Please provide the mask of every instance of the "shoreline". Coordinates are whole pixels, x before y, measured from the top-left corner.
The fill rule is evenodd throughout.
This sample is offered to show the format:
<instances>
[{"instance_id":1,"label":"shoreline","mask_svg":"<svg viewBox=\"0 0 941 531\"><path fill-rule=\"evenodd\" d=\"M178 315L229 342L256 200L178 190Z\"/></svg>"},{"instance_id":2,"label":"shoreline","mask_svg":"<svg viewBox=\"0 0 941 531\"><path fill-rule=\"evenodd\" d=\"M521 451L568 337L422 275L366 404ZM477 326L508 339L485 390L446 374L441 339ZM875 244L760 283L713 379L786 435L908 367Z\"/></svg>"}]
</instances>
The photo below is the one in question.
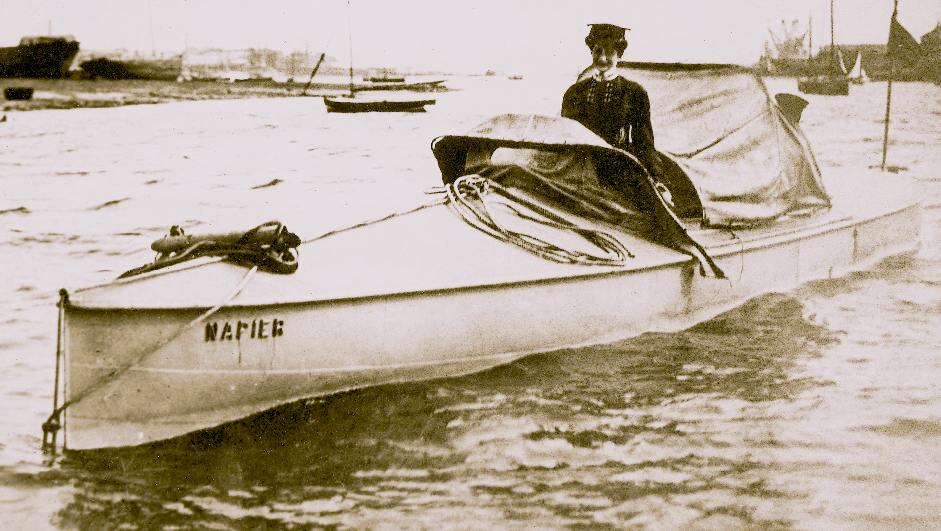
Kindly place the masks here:
<instances>
[{"instance_id":1,"label":"shoreline","mask_svg":"<svg viewBox=\"0 0 941 531\"><path fill-rule=\"evenodd\" d=\"M290 82L276 82L268 80L251 80L231 82L208 80L191 81L121 80L26 79L0 79L0 89L11 87L33 87L34 93L30 100L15 101L2 100L2 112L60 109L100 108L185 101L256 98L295 97L318 97L346 93L348 85L343 83L312 83L306 95L302 95L306 83Z\"/></svg>"}]
</instances>

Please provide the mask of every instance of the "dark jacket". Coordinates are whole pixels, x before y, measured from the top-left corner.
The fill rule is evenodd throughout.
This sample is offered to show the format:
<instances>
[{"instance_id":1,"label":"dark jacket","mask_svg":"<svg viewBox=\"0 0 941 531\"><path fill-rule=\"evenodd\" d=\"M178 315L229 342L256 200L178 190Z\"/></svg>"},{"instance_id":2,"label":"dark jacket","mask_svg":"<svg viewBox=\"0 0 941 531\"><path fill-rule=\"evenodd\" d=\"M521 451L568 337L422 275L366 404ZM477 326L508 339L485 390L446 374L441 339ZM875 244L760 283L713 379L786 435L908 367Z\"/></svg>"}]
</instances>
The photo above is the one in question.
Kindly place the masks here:
<instances>
[{"instance_id":1,"label":"dark jacket","mask_svg":"<svg viewBox=\"0 0 941 531\"><path fill-rule=\"evenodd\" d=\"M642 86L617 74L613 79L600 81L591 76L574 83L564 94L561 113L563 117L575 119L613 146L626 150L639 159L653 176L662 175L661 162L655 148L653 131L650 119L650 104L648 94ZM624 141L618 141L622 128Z\"/></svg>"}]
</instances>

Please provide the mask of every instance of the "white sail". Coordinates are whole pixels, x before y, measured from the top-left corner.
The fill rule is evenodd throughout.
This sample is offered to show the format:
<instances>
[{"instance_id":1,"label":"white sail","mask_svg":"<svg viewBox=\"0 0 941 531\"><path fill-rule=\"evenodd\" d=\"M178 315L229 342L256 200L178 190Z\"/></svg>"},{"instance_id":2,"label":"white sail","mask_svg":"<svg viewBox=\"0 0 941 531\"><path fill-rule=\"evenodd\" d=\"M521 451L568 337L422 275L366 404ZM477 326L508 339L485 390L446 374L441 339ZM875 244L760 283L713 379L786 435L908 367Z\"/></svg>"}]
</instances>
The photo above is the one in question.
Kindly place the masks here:
<instances>
[{"instance_id":1,"label":"white sail","mask_svg":"<svg viewBox=\"0 0 941 531\"><path fill-rule=\"evenodd\" d=\"M863 68L861 62L861 52L858 51L855 60L854 65L850 71L848 75L851 81L857 83L861 83L868 82L869 78L867 74Z\"/></svg>"},{"instance_id":2,"label":"white sail","mask_svg":"<svg viewBox=\"0 0 941 531\"><path fill-rule=\"evenodd\" d=\"M841 50L837 47L836 52L838 61L838 65L841 72L845 75L848 73L843 56Z\"/></svg>"}]
</instances>

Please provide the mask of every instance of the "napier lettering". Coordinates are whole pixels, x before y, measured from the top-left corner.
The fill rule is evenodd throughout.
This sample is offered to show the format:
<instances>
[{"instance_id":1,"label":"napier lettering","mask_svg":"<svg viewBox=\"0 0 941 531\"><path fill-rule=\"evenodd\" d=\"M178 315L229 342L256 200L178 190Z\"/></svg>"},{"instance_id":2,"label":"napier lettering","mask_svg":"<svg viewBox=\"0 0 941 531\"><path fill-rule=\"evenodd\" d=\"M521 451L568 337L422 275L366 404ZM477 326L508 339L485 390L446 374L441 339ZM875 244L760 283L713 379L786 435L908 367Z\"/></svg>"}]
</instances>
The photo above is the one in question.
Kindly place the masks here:
<instances>
[{"instance_id":1,"label":"napier lettering","mask_svg":"<svg viewBox=\"0 0 941 531\"><path fill-rule=\"evenodd\" d=\"M205 329L205 342L211 341L215 341L218 333L218 323L207 323Z\"/></svg>"},{"instance_id":2,"label":"napier lettering","mask_svg":"<svg viewBox=\"0 0 941 531\"><path fill-rule=\"evenodd\" d=\"M234 340L239 342L244 337L254 339L266 339L279 337L284 335L284 327L285 321L277 318L271 319L254 319L250 321L239 320L235 321L207 322L204 331L204 341L209 342Z\"/></svg>"}]
</instances>

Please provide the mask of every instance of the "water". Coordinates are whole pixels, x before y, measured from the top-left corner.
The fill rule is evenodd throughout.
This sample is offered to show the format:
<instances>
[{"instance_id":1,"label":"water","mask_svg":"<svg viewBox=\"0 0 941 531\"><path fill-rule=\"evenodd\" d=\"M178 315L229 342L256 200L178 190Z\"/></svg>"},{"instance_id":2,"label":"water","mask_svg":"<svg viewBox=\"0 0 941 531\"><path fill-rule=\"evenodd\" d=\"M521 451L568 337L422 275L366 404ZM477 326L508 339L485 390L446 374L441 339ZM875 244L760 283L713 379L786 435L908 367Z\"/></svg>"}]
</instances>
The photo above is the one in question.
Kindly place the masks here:
<instances>
[{"instance_id":1,"label":"water","mask_svg":"<svg viewBox=\"0 0 941 531\"><path fill-rule=\"evenodd\" d=\"M556 113L564 81L465 80L463 91L437 95L439 103L424 115L327 115L316 98L197 102L107 109L13 113L0 127L0 250L5 273L0 278L0 396L0 510L6 528L255 528L259 527L420 528L696 527L701 528L925 528L941 522L941 151L941 86L901 83L894 88L891 162L919 180L924 190L923 248L915 255L889 259L868 271L763 297L680 334L650 334L611 345L541 354L477 375L442 381L372 388L293 405L214 432L148 448L71 454L53 461L40 453L40 425L51 408L56 289L104 281L151 258L147 245L174 223L198 230L214 225L244 228L275 217L305 235L411 206L438 180L428 141L439 134L466 130L486 116L506 112ZM824 170L879 163L885 86L873 84L854 88L852 98L812 97L803 124ZM793 81L771 80L772 90L794 90Z\"/></svg>"}]
</instances>

